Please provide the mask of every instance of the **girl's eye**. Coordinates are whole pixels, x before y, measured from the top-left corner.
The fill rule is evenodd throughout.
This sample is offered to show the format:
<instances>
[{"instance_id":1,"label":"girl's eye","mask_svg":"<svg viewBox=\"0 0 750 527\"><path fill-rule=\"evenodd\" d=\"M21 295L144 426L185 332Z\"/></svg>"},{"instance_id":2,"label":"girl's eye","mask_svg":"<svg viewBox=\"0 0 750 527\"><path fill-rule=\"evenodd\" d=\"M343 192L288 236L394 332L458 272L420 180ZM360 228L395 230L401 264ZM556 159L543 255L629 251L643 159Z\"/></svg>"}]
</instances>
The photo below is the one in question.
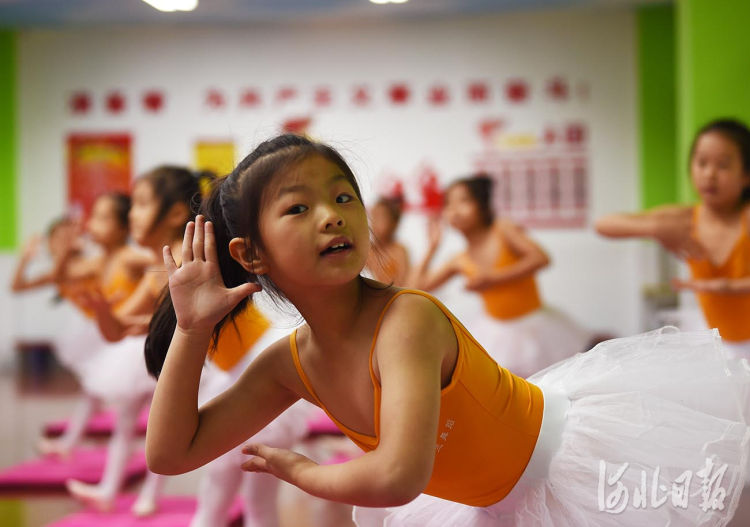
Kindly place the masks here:
<instances>
[{"instance_id":1,"label":"girl's eye","mask_svg":"<svg viewBox=\"0 0 750 527\"><path fill-rule=\"evenodd\" d=\"M345 193L338 195L336 199L337 203L347 203L353 200L353 197L348 194Z\"/></svg>"},{"instance_id":2,"label":"girl's eye","mask_svg":"<svg viewBox=\"0 0 750 527\"><path fill-rule=\"evenodd\" d=\"M298 204L291 207L287 210L287 214L299 214L307 210L307 206Z\"/></svg>"}]
</instances>

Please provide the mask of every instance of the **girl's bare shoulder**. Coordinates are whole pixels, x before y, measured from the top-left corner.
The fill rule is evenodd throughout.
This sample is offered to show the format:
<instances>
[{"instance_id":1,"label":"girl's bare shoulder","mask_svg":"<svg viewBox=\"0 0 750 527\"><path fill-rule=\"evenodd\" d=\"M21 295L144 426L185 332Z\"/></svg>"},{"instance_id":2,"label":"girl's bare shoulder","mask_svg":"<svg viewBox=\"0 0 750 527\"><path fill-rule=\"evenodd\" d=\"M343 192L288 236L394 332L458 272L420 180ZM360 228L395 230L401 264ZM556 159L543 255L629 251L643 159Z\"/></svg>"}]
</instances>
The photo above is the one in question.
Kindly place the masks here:
<instances>
[{"instance_id":1,"label":"girl's bare shoulder","mask_svg":"<svg viewBox=\"0 0 750 527\"><path fill-rule=\"evenodd\" d=\"M278 383L296 392L303 386L296 367L291 346L296 345L298 352L306 345L309 331L305 325L298 328L289 334L280 338L267 347L252 363L276 379Z\"/></svg>"}]
</instances>

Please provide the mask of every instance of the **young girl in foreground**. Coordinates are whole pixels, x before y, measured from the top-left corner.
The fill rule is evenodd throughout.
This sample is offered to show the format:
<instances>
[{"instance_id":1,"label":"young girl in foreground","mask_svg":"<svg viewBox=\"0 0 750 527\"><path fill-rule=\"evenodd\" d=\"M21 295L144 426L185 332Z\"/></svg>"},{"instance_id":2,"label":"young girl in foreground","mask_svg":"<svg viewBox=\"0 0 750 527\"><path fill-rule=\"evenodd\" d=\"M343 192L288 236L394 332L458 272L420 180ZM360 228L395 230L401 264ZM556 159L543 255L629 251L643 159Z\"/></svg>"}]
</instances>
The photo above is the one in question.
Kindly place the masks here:
<instances>
[{"instance_id":1,"label":"young girl in foreground","mask_svg":"<svg viewBox=\"0 0 750 527\"><path fill-rule=\"evenodd\" d=\"M588 349L593 335L579 326L564 314L543 304L536 280L536 273L549 265L550 259L542 248L526 234L523 228L507 219L496 219L491 202L493 182L489 175L480 174L455 181L446 190L443 217L450 226L459 231L466 241L466 250L454 256L435 271L428 268L439 246L441 235L439 223L433 221L430 226L428 250L420 265L413 271L412 282L416 288L428 291L433 290L458 274L466 277L466 289L480 295L485 309L485 316L472 320L470 326L473 335L503 367L522 377L527 377L554 363Z\"/></svg>"},{"instance_id":2,"label":"young girl in foreground","mask_svg":"<svg viewBox=\"0 0 750 527\"><path fill-rule=\"evenodd\" d=\"M370 507L395 507L425 495L392 513L387 525L598 525L724 525L733 515L743 484L748 428L740 415L738 389L749 384L748 374L724 358L716 333L663 331L603 343L595 349L558 364L527 381L498 366L445 307L424 292L389 287L360 277L369 249L368 225L356 181L345 161L331 148L290 134L265 142L243 160L212 194L206 212L217 199L222 211L187 225L178 269L168 248L163 249L174 310L176 324L152 403L147 436L147 460L152 471L173 474L194 470L246 440L301 397L323 407L344 432L367 453L342 465L319 465L291 451L258 444L246 445L245 470L270 473L322 498ZM198 409L197 398L200 373L212 335L261 288L282 294L299 310L307 324L262 352L230 389ZM153 318L149 338L153 345L166 337L159 329L169 324ZM232 240L216 246L215 232ZM165 352L147 343L147 354Z\"/></svg>"},{"instance_id":3,"label":"young girl in foreground","mask_svg":"<svg viewBox=\"0 0 750 527\"><path fill-rule=\"evenodd\" d=\"M696 293L707 323L711 327L718 328L724 343L732 351L750 360L750 234L750 208L747 203L750 198L750 130L741 122L730 120L717 120L707 124L698 133L691 148L690 163L691 180L701 202L696 205L666 205L643 213L609 215L597 221L597 231L602 235L615 238L632 237L646 237L656 239L667 249L686 261L690 269L691 280L674 282L677 287L691 290Z\"/></svg>"}]
</instances>

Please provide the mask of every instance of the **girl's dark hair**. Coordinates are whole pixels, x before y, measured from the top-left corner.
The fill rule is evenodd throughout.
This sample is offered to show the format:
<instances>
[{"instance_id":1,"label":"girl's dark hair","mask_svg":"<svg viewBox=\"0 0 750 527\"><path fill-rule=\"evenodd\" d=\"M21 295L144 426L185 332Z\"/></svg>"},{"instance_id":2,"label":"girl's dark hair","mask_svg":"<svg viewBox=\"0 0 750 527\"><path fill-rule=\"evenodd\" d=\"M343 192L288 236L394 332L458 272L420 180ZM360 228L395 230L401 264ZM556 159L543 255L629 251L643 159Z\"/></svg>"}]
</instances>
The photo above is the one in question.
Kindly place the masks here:
<instances>
[{"instance_id":1,"label":"girl's dark hair","mask_svg":"<svg viewBox=\"0 0 750 527\"><path fill-rule=\"evenodd\" d=\"M743 171L746 175L750 175L750 130L745 124L738 120L729 118L723 118L708 122L696 134L690 149L689 163L692 160L697 143L700 137L707 133L713 132L721 134L736 145L740 153ZM750 186L747 186L743 189L740 200L743 203L750 202Z\"/></svg>"},{"instance_id":2,"label":"girl's dark hair","mask_svg":"<svg viewBox=\"0 0 750 527\"><path fill-rule=\"evenodd\" d=\"M220 271L226 288L232 288L250 281L259 283L275 302L283 301L284 296L267 276L250 273L231 257L228 246L231 239L238 237L246 240L250 260L265 248L260 233L259 220L263 202L268 188L277 174L292 167L310 156L319 155L337 166L351 185L358 199L363 201L355 176L341 155L332 147L295 134L283 134L260 144L236 166L230 174L216 182L210 195L202 204L201 212L207 220L213 223ZM146 343L146 361L149 372L155 377L159 377L176 324L176 318L168 293L162 300L151 322ZM215 327L212 340L214 346L223 326L247 308L249 298L245 298Z\"/></svg>"},{"instance_id":3,"label":"girl's dark hair","mask_svg":"<svg viewBox=\"0 0 750 527\"><path fill-rule=\"evenodd\" d=\"M185 223L194 220L201 203L201 189L200 182L202 178L211 178L213 174L206 172L194 172L186 168L174 166L160 166L143 175L138 181L146 181L152 186L154 194L160 202L159 212L151 227L152 230L166 215L172 206L178 203L182 203L187 207L188 217ZM157 308L150 322L149 333L145 346L145 354L146 364L149 371L156 366L153 355L149 351L149 347L158 343L158 339L149 343L153 327L155 336L165 332L171 336L176 326L176 320L170 321L168 317L164 316L163 312L174 312L168 287L164 287L157 304ZM164 360L157 364L159 369Z\"/></svg>"},{"instance_id":4,"label":"girl's dark hair","mask_svg":"<svg viewBox=\"0 0 750 527\"><path fill-rule=\"evenodd\" d=\"M714 132L718 133L735 143L740 153L744 173L750 174L750 130L745 124L738 120L729 118L723 118L707 122L696 134L690 149L690 160L692 159L697 143L700 137L707 133Z\"/></svg>"},{"instance_id":5,"label":"girl's dark hair","mask_svg":"<svg viewBox=\"0 0 750 527\"><path fill-rule=\"evenodd\" d=\"M112 201L116 218L121 228L128 230L129 228L129 223L128 216L131 205L131 197L121 192L114 191L105 194L101 197L106 197Z\"/></svg>"},{"instance_id":6,"label":"girl's dark hair","mask_svg":"<svg viewBox=\"0 0 750 527\"><path fill-rule=\"evenodd\" d=\"M151 186L155 195L160 202L159 210L150 229L154 229L176 203L183 203L188 207L189 215L189 220L193 220L200 207L201 201L201 195L200 178L205 172L196 173L185 167L162 165L148 172L139 178L137 182L148 182Z\"/></svg>"},{"instance_id":7,"label":"girl's dark hair","mask_svg":"<svg viewBox=\"0 0 750 527\"><path fill-rule=\"evenodd\" d=\"M449 185L448 190L459 185L465 186L474 200L478 204L481 220L484 226L488 226L493 223L495 216L492 206L493 185L494 185L493 179L486 173L477 173L475 175L459 179Z\"/></svg>"}]
</instances>

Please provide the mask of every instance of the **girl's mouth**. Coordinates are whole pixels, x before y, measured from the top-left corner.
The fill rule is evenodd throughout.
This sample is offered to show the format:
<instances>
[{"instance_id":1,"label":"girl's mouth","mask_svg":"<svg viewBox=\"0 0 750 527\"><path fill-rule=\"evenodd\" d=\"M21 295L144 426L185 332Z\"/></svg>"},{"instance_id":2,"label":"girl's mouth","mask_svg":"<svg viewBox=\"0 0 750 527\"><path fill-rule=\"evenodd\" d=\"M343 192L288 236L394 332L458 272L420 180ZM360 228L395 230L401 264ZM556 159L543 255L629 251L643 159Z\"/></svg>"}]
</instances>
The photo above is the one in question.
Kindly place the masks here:
<instances>
[{"instance_id":1,"label":"girl's mouth","mask_svg":"<svg viewBox=\"0 0 750 527\"><path fill-rule=\"evenodd\" d=\"M352 244L345 242L340 242L342 243L337 243L327 248L320 252L321 255L324 256L332 254L335 254L343 252L352 248Z\"/></svg>"}]
</instances>

